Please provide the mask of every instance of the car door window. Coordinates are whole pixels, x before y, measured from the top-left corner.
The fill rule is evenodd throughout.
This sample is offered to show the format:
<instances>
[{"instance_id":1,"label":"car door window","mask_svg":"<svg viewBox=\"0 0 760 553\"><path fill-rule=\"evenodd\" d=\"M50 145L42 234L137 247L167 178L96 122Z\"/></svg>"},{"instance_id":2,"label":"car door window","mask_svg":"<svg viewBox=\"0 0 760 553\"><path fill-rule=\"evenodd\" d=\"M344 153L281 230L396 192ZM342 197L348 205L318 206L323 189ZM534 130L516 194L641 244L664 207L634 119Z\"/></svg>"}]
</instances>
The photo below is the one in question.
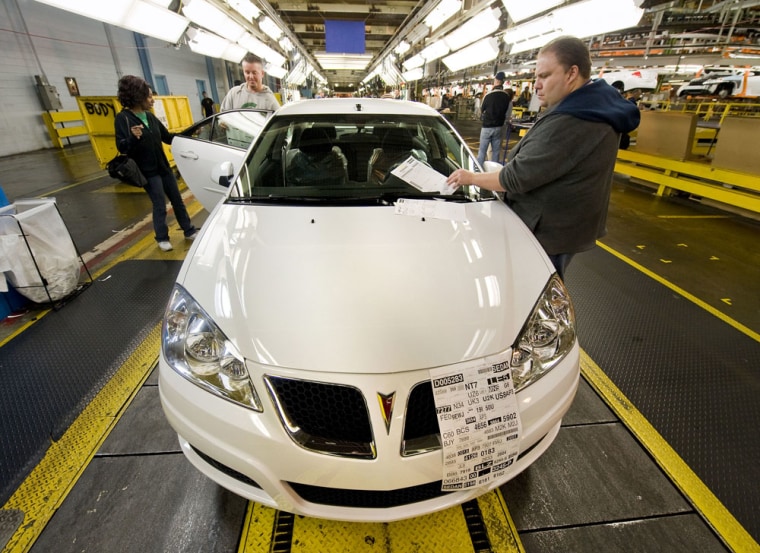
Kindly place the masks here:
<instances>
[{"instance_id":1,"label":"car door window","mask_svg":"<svg viewBox=\"0 0 760 553\"><path fill-rule=\"evenodd\" d=\"M260 112L250 111L231 111L218 114L215 118L211 140L217 143L225 144L232 147L243 149L247 149L259 133L267 118L266 114Z\"/></svg>"}]
</instances>

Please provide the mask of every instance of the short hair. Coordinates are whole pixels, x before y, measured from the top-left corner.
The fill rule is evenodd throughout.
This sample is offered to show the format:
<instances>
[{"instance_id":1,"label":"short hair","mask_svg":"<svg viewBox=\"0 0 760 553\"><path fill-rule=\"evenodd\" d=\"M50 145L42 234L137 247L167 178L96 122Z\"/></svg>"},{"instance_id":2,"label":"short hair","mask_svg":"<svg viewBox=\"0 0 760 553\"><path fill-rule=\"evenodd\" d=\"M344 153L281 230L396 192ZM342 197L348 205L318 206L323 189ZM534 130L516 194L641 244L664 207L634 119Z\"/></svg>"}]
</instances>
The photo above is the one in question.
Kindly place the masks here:
<instances>
[{"instance_id":1,"label":"short hair","mask_svg":"<svg viewBox=\"0 0 760 553\"><path fill-rule=\"evenodd\" d=\"M539 55L553 52L559 64L563 66L566 70L574 65L578 67L580 76L585 79L590 78L591 68L591 62L589 50L581 40L575 37L569 36L561 36L552 40L539 50Z\"/></svg>"},{"instance_id":2,"label":"short hair","mask_svg":"<svg viewBox=\"0 0 760 553\"><path fill-rule=\"evenodd\" d=\"M249 63L255 63L259 64L263 66L264 64L262 58L252 53L248 52L244 57L242 61L242 62Z\"/></svg>"},{"instance_id":3,"label":"short hair","mask_svg":"<svg viewBox=\"0 0 760 553\"><path fill-rule=\"evenodd\" d=\"M118 87L117 98L123 107L131 109L140 106L152 93L150 85L142 78L134 75L125 75L118 81Z\"/></svg>"}]
</instances>

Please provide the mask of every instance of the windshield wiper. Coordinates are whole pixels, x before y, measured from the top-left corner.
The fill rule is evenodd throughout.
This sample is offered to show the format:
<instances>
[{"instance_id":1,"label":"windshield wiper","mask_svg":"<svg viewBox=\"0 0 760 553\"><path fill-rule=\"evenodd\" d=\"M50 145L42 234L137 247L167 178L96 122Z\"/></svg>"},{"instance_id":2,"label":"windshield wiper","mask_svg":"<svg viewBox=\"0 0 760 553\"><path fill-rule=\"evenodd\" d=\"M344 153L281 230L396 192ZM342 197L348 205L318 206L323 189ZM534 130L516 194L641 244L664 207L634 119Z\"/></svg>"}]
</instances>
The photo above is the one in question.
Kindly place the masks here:
<instances>
[{"instance_id":1,"label":"windshield wiper","mask_svg":"<svg viewBox=\"0 0 760 553\"><path fill-rule=\"evenodd\" d=\"M229 197L226 202L231 203L254 204L258 203L279 204L319 203L325 201L325 197L308 196L292 196L270 195L268 196L256 196L234 197Z\"/></svg>"}]
</instances>

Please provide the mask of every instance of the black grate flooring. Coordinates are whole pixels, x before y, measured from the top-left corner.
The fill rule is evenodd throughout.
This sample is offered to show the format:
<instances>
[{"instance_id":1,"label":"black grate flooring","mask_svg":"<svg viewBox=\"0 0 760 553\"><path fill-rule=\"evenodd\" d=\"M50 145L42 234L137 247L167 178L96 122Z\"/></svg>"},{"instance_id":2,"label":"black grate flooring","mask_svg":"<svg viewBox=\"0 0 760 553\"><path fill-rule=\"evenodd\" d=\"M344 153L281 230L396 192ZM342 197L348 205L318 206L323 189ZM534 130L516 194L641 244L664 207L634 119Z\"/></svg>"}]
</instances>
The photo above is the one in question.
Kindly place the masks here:
<instances>
[{"instance_id":1,"label":"black grate flooring","mask_svg":"<svg viewBox=\"0 0 760 553\"><path fill-rule=\"evenodd\" d=\"M51 441L56 441L161 319L180 265L181 261L124 261L99 278L85 291L58 311L51 312L27 330L0 348L0 505L5 504L17 487L43 456Z\"/></svg>"},{"instance_id":2,"label":"black grate flooring","mask_svg":"<svg viewBox=\"0 0 760 553\"><path fill-rule=\"evenodd\" d=\"M760 542L760 520L757 516L757 499L760 495L760 442L757 425L760 418L760 345L753 339L600 248L576 256L568 269L566 281L575 305L581 346L755 539Z\"/></svg>"}]
</instances>

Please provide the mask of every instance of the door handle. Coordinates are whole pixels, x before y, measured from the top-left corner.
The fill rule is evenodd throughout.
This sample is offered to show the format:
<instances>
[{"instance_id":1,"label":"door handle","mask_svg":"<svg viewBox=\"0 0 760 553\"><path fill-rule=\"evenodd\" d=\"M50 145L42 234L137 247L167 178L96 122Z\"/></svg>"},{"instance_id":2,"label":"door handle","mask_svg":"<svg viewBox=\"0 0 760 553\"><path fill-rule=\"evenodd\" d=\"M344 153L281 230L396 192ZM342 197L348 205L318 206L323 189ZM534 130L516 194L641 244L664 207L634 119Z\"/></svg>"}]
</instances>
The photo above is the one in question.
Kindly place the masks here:
<instances>
[{"instance_id":1,"label":"door handle","mask_svg":"<svg viewBox=\"0 0 760 553\"><path fill-rule=\"evenodd\" d=\"M198 155L191 151L187 152L180 152L179 155L184 158L189 159L195 160L200 159Z\"/></svg>"}]
</instances>

